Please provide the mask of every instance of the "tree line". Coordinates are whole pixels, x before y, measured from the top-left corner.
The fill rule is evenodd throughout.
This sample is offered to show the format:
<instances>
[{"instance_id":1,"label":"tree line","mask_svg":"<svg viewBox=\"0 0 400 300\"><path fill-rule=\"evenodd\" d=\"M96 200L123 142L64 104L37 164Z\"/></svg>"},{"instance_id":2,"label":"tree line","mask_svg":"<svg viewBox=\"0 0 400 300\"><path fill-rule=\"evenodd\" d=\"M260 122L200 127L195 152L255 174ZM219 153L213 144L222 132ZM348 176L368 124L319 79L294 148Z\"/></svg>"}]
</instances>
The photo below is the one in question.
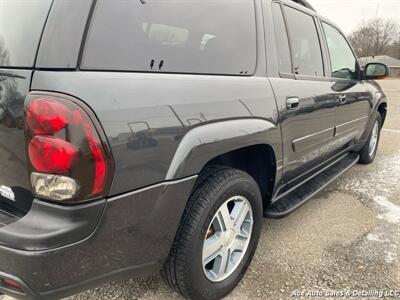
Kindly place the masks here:
<instances>
[{"instance_id":1,"label":"tree line","mask_svg":"<svg viewBox=\"0 0 400 300\"><path fill-rule=\"evenodd\" d=\"M392 57L400 59L400 22L389 19L378 18L365 21L359 25L357 29L350 34L349 39L353 46L359 58L360 57L383 55L388 55Z\"/></svg>"}]
</instances>

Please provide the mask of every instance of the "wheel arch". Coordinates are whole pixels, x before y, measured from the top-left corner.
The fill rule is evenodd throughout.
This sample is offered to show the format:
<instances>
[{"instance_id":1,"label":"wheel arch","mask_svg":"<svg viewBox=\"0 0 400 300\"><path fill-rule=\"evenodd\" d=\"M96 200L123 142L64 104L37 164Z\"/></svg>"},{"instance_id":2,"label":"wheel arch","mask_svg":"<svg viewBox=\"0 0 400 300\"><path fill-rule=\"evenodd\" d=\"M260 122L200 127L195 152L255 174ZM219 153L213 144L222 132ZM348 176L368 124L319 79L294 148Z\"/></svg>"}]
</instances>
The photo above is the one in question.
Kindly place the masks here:
<instances>
[{"instance_id":1,"label":"wheel arch","mask_svg":"<svg viewBox=\"0 0 400 300\"><path fill-rule=\"evenodd\" d=\"M382 119L382 126L385 122L385 121L387 113L387 104L386 102L382 102L378 105L377 110L380 114Z\"/></svg>"},{"instance_id":2,"label":"wheel arch","mask_svg":"<svg viewBox=\"0 0 400 300\"><path fill-rule=\"evenodd\" d=\"M275 152L271 146L267 144L258 144L234 150L220 155L212 159L206 164L204 168L215 165L229 167L241 170L249 174L257 183L260 189L263 200L264 208L269 204L273 194L275 185L277 172Z\"/></svg>"},{"instance_id":3,"label":"wheel arch","mask_svg":"<svg viewBox=\"0 0 400 300\"><path fill-rule=\"evenodd\" d=\"M237 120L230 120L221 122L211 123L194 128L184 136L175 154L165 180L172 180L200 173L206 168L211 165L221 165L243 170L252 176L258 184L263 196L264 204L266 204L271 197L275 189L276 182L279 182L280 174L279 162L282 161L282 150L280 127L271 122L263 119L241 119Z\"/></svg>"},{"instance_id":4,"label":"wheel arch","mask_svg":"<svg viewBox=\"0 0 400 300\"><path fill-rule=\"evenodd\" d=\"M374 116L378 113L381 117L382 121L382 128L383 126L386 118L387 112L387 102L385 101L380 100L374 107L368 121L364 131L360 139L361 142L364 143L367 141L368 137L373 125L374 120L375 120Z\"/></svg>"}]
</instances>

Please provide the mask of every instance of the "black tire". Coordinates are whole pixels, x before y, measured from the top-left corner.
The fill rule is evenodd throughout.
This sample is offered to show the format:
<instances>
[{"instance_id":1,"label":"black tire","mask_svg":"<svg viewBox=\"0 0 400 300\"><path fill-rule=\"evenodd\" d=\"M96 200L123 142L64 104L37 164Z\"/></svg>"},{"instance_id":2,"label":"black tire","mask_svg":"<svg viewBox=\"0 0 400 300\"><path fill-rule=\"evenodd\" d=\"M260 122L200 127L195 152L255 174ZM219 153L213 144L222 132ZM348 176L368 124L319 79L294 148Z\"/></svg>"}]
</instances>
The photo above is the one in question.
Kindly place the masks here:
<instances>
[{"instance_id":1,"label":"black tire","mask_svg":"<svg viewBox=\"0 0 400 300\"><path fill-rule=\"evenodd\" d=\"M377 151L379 143L381 130L382 126L382 119L380 114L379 113L375 113L374 121L367 140L365 144L359 153L360 155L359 163L362 164L369 164L373 162L376 156ZM374 125L377 121L378 125L378 135L376 145L374 150L371 154L370 152L370 145L373 133L373 129Z\"/></svg>"},{"instance_id":2,"label":"black tire","mask_svg":"<svg viewBox=\"0 0 400 300\"><path fill-rule=\"evenodd\" d=\"M243 276L254 255L260 235L262 218L262 200L259 188L253 178L243 171L224 167L208 168L200 175L183 215L176 237L168 258L161 273L163 278L170 287L186 298L200 300L219 299L232 291ZM231 275L222 281L216 282L208 280L203 270L202 261L202 252L204 240L209 225L213 217L223 203L233 196L242 196L246 198L251 206L253 214L253 226L249 244L239 265Z\"/></svg>"}]
</instances>

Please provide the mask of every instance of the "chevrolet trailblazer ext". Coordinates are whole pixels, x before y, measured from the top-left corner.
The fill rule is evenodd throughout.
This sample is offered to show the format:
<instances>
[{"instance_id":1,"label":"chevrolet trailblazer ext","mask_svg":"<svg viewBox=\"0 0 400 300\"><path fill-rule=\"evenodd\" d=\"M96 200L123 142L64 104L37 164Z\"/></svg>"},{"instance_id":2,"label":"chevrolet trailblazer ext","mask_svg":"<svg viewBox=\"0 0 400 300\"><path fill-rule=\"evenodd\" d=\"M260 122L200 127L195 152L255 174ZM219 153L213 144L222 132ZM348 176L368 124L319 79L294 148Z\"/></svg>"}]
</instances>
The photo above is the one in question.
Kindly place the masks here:
<instances>
[{"instance_id":1,"label":"chevrolet trailblazer ext","mask_svg":"<svg viewBox=\"0 0 400 300\"><path fill-rule=\"evenodd\" d=\"M356 163L371 164L376 154L380 131L386 115L386 97L373 79L384 77L388 71L385 65L371 63L361 70L353 51L342 32L333 23L318 15L306 1L239 0L0 0L0 291L18 298L52 299L70 295L112 279L148 274L160 270L168 285L189 299L217 299L229 293L242 278L254 254L259 238L263 217L278 218L287 215Z\"/></svg>"}]
</instances>

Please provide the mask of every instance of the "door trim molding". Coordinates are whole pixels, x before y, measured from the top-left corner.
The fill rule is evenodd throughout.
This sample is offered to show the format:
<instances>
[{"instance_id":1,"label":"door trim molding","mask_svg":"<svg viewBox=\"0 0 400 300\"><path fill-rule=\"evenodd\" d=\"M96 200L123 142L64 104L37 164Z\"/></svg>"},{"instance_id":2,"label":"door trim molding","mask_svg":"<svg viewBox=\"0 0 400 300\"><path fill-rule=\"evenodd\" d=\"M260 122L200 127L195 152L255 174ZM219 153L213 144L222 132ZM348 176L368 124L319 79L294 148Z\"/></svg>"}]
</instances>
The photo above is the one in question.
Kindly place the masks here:
<instances>
[{"instance_id":1,"label":"door trim molding","mask_svg":"<svg viewBox=\"0 0 400 300\"><path fill-rule=\"evenodd\" d=\"M334 137L334 127L330 127L330 128L311 134L302 137L294 140L292 141L292 145L294 152L299 152L301 151L322 143ZM319 137L321 136L325 136L323 138ZM328 134L331 132L333 134Z\"/></svg>"},{"instance_id":2,"label":"door trim molding","mask_svg":"<svg viewBox=\"0 0 400 300\"><path fill-rule=\"evenodd\" d=\"M359 118L346 122L340 124L334 127L338 128L348 125L352 123L357 122L361 120L369 118L367 117L369 116L366 116Z\"/></svg>"}]
</instances>

